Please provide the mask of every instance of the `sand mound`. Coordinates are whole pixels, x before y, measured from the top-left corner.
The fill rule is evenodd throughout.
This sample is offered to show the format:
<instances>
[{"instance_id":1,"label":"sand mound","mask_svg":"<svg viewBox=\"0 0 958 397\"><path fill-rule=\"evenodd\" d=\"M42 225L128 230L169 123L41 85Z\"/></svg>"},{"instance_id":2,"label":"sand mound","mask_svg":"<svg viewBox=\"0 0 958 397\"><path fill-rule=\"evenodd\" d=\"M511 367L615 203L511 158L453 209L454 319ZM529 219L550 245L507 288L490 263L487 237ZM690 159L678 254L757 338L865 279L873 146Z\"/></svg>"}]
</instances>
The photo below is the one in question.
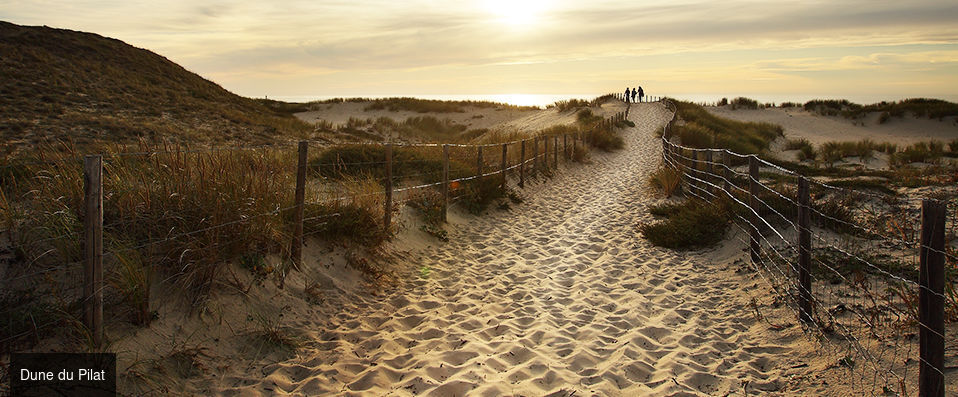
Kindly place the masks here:
<instances>
[{"instance_id":1,"label":"sand mound","mask_svg":"<svg viewBox=\"0 0 958 397\"><path fill-rule=\"evenodd\" d=\"M888 142L906 145L921 141L936 140L949 141L958 137L958 123L953 117L943 120L907 117L903 118L892 118L882 125L878 123L879 113L874 113L863 120L864 125L855 123L851 120L835 116L827 117L808 112L800 108L774 108L751 110L732 110L729 106L723 107L705 107L709 112L720 117L741 121L764 122L782 125L786 138L792 139L805 138L815 145L820 145L829 141L857 141L868 138L875 142Z\"/></svg>"},{"instance_id":2,"label":"sand mound","mask_svg":"<svg viewBox=\"0 0 958 397\"><path fill-rule=\"evenodd\" d=\"M595 165L565 169L551 182L526 189L527 202L480 218L466 217L457 220L448 243L421 249L411 257L418 271L410 272L397 288L381 296L352 296L335 318L313 320L332 329L313 330L316 341L308 342L296 357L248 375L226 379L212 391L229 395L314 394L463 396L526 395L725 395L730 393L784 391L788 388L787 373L799 362L790 346L772 342L767 324L757 321L748 303L748 291L762 292L734 275L729 258L741 254L736 249L687 255L653 247L637 235L637 224L651 220L644 207L655 200L643 177L659 163L660 146L654 134L671 115L660 103L633 106L631 117L638 125L626 131L627 150L611 154L594 154ZM714 266L711 257L724 262Z\"/></svg>"}]
</instances>

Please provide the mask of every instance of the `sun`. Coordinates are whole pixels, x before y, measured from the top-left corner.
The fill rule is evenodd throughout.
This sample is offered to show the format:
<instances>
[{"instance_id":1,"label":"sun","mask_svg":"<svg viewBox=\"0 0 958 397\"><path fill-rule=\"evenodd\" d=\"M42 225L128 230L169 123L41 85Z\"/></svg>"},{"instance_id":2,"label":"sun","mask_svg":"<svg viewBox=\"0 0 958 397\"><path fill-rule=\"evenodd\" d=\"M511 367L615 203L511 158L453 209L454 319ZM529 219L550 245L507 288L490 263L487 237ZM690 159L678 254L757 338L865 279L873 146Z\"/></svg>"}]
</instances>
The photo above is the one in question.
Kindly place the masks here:
<instances>
[{"instance_id":1,"label":"sun","mask_svg":"<svg viewBox=\"0 0 958 397\"><path fill-rule=\"evenodd\" d=\"M528 26L536 23L547 4L547 1L535 0L484 0L484 8L490 13L495 16L500 23L516 27Z\"/></svg>"}]
</instances>

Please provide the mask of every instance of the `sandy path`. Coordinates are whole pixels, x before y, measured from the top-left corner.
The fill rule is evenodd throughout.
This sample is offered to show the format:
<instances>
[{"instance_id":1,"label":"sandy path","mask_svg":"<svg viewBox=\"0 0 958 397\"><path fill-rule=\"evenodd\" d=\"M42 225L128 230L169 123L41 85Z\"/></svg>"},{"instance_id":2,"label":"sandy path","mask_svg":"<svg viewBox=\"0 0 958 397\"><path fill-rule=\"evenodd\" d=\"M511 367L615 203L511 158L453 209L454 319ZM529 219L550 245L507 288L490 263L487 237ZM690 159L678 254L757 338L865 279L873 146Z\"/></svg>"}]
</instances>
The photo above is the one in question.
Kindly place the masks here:
<instances>
[{"instance_id":1,"label":"sandy path","mask_svg":"<svg viewBox=\"0 0 958 397\"><path fill-rule=\"evenodd\" d=\"M314 331L311 341L296 358L264 368L261 376L222 379L221 393L249 395L284 393L299 395L333 394L458 396L465 395L724 395L741 392L746 381L750 392L781 390L792 364L787 347L769 343L746 303L743 283L710 265L703 253L687 255L654 248L636 234L636 224L650 219L644 208L653 199L644 178L658 162L659 147L652 134L670 115L660 104L644 104L634 108L631 117L638 126L625 132L628 149L612 154L594 154L594 164L563 169L552 182L526 188L527 201L507 211L492 211L484 217L469 217L450 229L450 242L422 250L417 261L430 271L413 273L394 290L382 296L356 296L344 300L345 308L334 318L327 319L330 329Z\"/></svg>"}]
</instances>

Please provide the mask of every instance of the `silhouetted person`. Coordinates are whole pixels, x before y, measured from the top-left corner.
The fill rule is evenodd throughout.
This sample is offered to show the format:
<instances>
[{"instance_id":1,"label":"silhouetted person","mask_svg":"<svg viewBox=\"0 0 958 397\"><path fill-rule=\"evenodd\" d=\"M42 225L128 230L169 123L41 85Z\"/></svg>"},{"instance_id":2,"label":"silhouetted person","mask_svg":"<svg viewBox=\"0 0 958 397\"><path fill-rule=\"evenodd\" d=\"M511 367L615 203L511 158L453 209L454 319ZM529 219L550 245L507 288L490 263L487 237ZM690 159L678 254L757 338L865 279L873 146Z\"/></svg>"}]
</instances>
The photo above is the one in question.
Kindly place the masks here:
<instances>
[{"instance_id":1,"label":"silhouetted person","mask_svg":"<svg viewBox=\"0 0 958 397\"><path fill-rule=\"evenodd\" d=\"M625 89L624 100L627 103L629 103L629 96L630 90L628 87Z\"/></svg>"},{"instance_id":2,"label":"silhouetted person","mask_svg":"<svg viewBox=\"0 0 958 397\"><path fill-rule=\"evenodd\" d=\"M644 92L641 86L639 86L638 89L638 96L639 102L642 102L644 94Z\"/></svg>"},{"instance_id":3,"label":"silhouetted person","mask_svg":"<svg viewBox=\"0 0 958 397\"><path fill-rule=\"evenodd\" d=\"M637 93L636 88L633 87L631 92L631 96L632 102L635 102L636 96Z\"/></svg>"}]
</instances>

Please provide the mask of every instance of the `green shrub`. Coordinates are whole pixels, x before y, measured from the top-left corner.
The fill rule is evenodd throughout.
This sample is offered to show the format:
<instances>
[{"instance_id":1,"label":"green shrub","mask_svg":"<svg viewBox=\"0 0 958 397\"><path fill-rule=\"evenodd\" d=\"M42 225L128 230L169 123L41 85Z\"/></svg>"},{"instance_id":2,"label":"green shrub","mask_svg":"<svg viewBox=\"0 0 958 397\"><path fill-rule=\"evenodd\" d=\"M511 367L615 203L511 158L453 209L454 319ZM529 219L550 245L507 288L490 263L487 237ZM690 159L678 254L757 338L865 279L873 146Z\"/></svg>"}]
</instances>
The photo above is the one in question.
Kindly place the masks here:
<instances>
[{"instance_id":1,"label":"green shrub","mask_svg":"<svg viewBox=\"0 0 958 397\"><path fill-rule=\"evenodd\" d=\"M842 159L841 146L839 142L831 141L822 145L819 152L821 159L826 165L828 167L833 167L834 163Z\"/></svg>"},{"instance_id":2,"label":"green shrub","mask_svg":"<svg viewBox=\"0 0 958 397\"><path fill-rule=\"evenodd\" d=\"M936 141L918 142L908 146L901 151L894 154L891 158L890 164L900 166L918 162L927 163L936 163L940 157L944 154L944 147L943 143Z\"/></svg>"},{"instance_id":3,"label":"green shrub","mask_svg":"<svg viewBox=\"0 0 958 397\"><path fill-rule=\"evenodd\" d=\"M610 129L604 128L598 128L593 133L588 134L589 144L595 147L608 152L621 149L624 147L624 139L620 136Z\"/></svg>"},{"instance_id":4,"label":"green shrub","mask_svg":"<svg viewBox=\"0 0 958 397\"><path fill-rule=\"evenodd\" d=\"M465 185L461 202L464 208L473 214L478 215L485 211L491 203L501 198L507 197L507 191L501 188L501 178L495 174L470 181Z\"/></svg>"},{"instance_id":5,"label":"green shrub","mask_svg":"<svg viewBox=\"0 0 958 397\"><path fill-rule=\"evenodd\" d=\"M737 97L731 101L731 105L733 110L740 108L745 109L758 109L760 104L755 100L743 97Z\"/></svg>"},{"instance_id":6,"label":"green shrub","mask_svg":"<svg viewBox=\"0 0 958 397\"><path fill-rule=\"evenodd\" d=\"M679 204L666 204L652 207L648 210L654 215L659 215L667 217L664 221L640 225L641 234L654 245L674 249L691 249L709 246L720 242L724 237L729 225L730 213L725 203L721 201L711 203L695 199L691 199Z\"/></svg>"}]
</instances>

